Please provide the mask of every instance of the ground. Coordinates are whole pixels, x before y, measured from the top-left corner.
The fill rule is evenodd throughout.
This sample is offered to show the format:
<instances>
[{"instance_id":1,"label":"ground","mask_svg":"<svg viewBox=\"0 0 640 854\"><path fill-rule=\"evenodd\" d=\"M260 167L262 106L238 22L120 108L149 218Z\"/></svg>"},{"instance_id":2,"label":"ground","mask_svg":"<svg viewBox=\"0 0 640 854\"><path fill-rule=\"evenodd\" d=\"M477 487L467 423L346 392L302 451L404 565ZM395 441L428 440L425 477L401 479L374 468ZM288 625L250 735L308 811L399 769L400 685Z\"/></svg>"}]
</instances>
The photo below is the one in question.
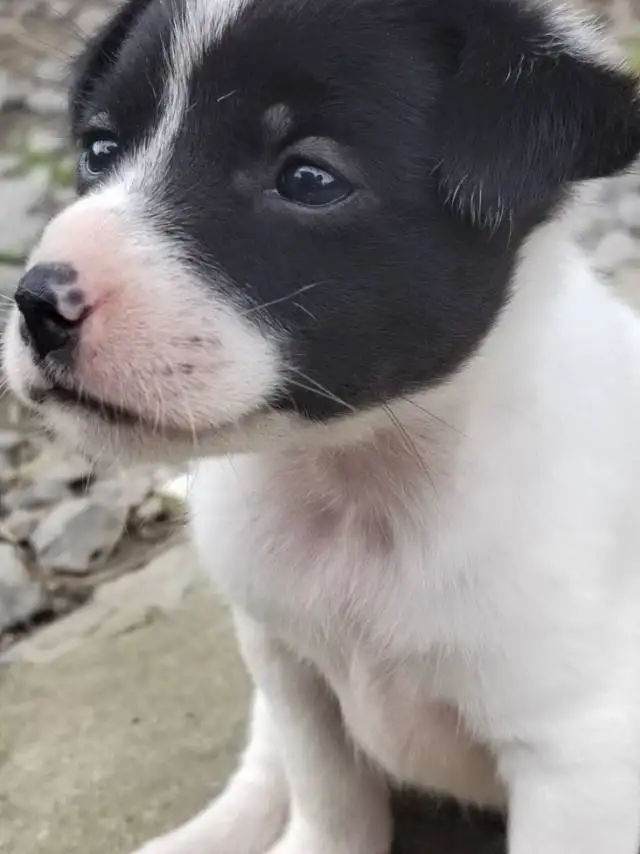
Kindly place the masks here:
<instances>
[{"instance_id":1,"label":"ground","mask_svg":"<svg viewBox=\"0 0 640 854\"><path fill-rule=\"evenodd\" d=\"M6 401L0 407L0 852L11 854L127 854L141 842L190 816L222 787L243 737L249 686L232 638L227 611L200 577L196 561L181 533L179 504L162 490L170 472L102 474L89 481L68 456L56 457ZM47 218L72 198L73 162L65 137L64 84L68 59L116 0L0 0L0 295L6 305L25 258ZM601 186L576 222L576 233L613 289L640 308L640 173L636 172ZM422 854L428 838L430 854L502 854L501 825L447 808L407 802L400 814L398 849L402 854ZM91 543L74 536L78 525L98 540L98 559ZM626 38L629 54L640 64L640 40Z\"/></svg>"}]
</instances>

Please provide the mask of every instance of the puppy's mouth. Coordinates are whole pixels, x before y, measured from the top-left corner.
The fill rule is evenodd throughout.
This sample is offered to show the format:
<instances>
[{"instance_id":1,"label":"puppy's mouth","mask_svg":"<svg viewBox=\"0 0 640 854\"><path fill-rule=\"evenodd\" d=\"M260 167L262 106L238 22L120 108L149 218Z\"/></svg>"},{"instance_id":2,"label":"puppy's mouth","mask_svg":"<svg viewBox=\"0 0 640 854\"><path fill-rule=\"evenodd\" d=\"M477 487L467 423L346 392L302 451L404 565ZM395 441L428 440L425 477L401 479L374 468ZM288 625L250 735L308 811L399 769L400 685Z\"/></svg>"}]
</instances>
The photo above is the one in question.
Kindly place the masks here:
<instances>
[{"instance_id":1,"label":"puppy's mouth","mask_svg":"<svg viewBox=\"0 0 640 854\"><path fill-rule=\"evenodd\" d=\"M72 409L78 413L96 417L104 424L120 428L125 427L147 436L161 438L169 441L192 442L209 437L235 431L246 421L263 415L271 410L268 404L257 407L238 420L229 420L215 424L197 426L193 424L183 426L152 419L130 408L105 401L89 393L52 381L45 387L33 387L28 390L27 397L37 407L42 407L48 404L61 405Z\"/></svg>"},{"instance_id":2,"label":"puppy's mouth","mask_svg":"<svg viewBox=\"0 0 640 854\"><path fill-rule=\"evenodd\" d=\"M41 389L32 389L30 395L31 400L37 405L42 405L50 402L79 408L98 416L104 421L112 425L136 427L150 429L154 426L141 415L132 410L122 406L106 402L84 391L68 388L54 381L49 387Z\"/></svg>"}]
</instances>

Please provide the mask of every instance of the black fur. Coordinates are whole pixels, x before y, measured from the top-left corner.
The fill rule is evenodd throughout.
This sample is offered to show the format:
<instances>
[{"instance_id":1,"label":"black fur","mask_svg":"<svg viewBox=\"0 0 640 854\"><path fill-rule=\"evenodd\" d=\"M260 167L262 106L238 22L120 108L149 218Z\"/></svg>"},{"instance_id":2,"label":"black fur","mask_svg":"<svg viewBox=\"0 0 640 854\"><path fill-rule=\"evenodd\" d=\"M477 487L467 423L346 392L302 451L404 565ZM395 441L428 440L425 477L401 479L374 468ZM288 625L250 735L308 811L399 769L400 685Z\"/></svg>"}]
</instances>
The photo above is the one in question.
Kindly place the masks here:
<instances>
[{"instance_id":1,"label":"black fur","mask_svg":"<svg viewBox=\"0 0 640 854\"><path fill-rule=\"evenodd\" d=\"M518 250L531 229L552 214L573 180L609 175L629 165L640 148L640 119L634 79L552 41L542 12L510 0L271 0L250 4L203 59L190 78L191 100L168 170L149 191L149 215L161 214L168 230L185 244L193 264L210 280L222 268L241 305L251 305L253 319L284 330L288 357L297 371L272 404L323 419L350 408L373 405L447 379L474 353L504 306ZM172 20L186 1L134 0L81 60L72 111L77 136L92 113L107 111L125 151L134 149L156 122L167 73L160 45L168 46ZM354 197L333 209L309 212L275 200L272 192L285 152L311 136L333 140L329 160L358 186ZM266 109L285 104L294 118L285 139L274 143L261 124Z\"/></svg>"}]
</instances>

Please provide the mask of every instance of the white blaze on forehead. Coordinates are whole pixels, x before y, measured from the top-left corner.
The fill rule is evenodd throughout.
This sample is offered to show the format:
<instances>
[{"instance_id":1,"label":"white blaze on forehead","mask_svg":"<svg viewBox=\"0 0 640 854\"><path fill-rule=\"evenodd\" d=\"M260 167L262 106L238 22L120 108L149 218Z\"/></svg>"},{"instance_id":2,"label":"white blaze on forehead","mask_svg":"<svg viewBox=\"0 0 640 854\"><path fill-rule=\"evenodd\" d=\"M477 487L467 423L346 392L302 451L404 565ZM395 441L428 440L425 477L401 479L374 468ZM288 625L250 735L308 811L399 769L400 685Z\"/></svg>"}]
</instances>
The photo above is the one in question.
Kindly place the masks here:
<instances>
[{"instance_id":1,"label":"white blaze on forehead","mask_svg":"<svg viewBox=\"0 0 640 854\"><path fill-rule=\"evenodd\" d=\"M208 50L234 22L243 7L249 4L252 0L184 0L180 10L176 15L167 57L166 88L163 95L159 123L152 132L147 142L120 176L127 186L138 185L146 179L154 182L168 165L174 143L189 108L189 88L193 71L202 60Z\"/></svg>"}]
</instances>

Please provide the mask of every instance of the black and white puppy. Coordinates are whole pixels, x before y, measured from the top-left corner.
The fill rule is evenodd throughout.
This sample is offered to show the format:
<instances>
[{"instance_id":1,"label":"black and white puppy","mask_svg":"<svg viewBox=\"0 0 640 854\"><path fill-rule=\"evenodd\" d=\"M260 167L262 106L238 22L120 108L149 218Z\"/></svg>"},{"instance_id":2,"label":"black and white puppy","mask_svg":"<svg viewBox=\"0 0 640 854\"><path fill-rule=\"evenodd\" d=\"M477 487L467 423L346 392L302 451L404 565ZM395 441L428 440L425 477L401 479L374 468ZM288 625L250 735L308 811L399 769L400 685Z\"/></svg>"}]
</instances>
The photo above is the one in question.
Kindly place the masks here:
<instances>
[{"instance_id":1,"label":"black and white puppy","mask_svg":"<svg viewBox=\"0 0 640 854\"><path fill-rule=\"evenodd\" d=\"M570 238L563 210L575 183L626 169L640 149L640 113L635 80L604 54L592 32L553 5L525 0L130 0L91 44L79 63L71 102L81 197L49 225L20 285L6 339L5 366L12 389L40 410L50 426L87 453L143 458L205 456L195 491L193 527L202 558L234 609L242 651L257 686L252 731L240 768L221 797L189 824L143 849L154 854L388 854L391 835L388 789L391 780L486 805L509 806L509 854L636 854L640 829L640 322L595 280Z\"/></svg>"}]
</instances>

